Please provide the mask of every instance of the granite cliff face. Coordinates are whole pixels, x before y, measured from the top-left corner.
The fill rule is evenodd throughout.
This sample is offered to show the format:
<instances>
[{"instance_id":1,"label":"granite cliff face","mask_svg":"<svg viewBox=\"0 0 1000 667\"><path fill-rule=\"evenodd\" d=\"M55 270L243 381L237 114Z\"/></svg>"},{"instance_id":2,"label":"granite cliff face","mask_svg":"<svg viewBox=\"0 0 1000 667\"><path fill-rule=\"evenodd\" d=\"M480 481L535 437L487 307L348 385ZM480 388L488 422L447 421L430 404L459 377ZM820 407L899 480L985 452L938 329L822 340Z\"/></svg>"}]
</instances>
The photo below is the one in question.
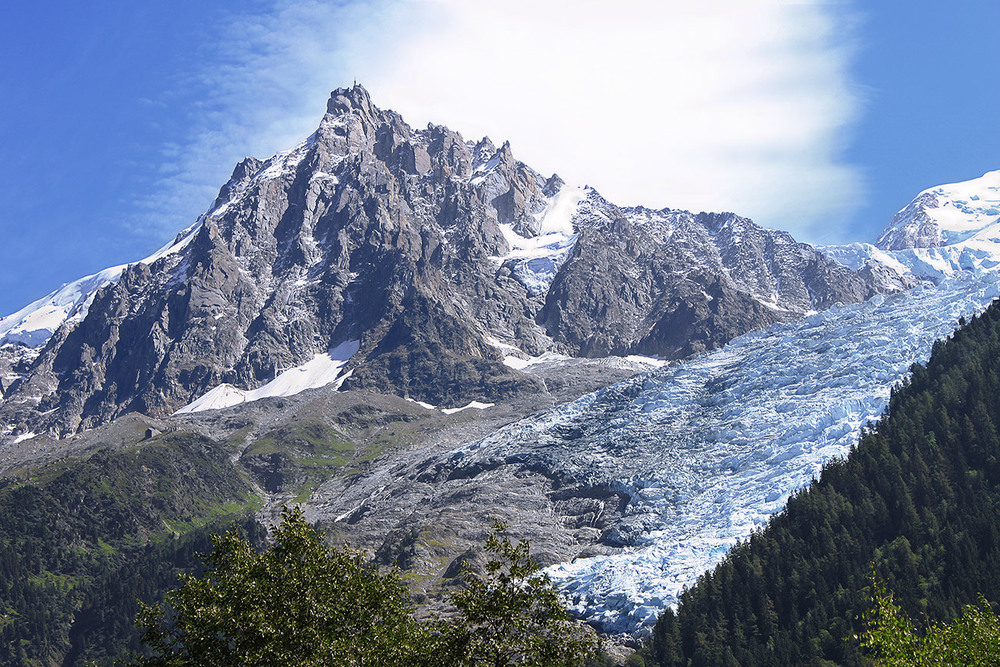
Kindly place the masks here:
<instances>
[{"instance_id":1,"label":"granite cliff face","mask_svg":"<svg viewBox=\"0 0 1000 667\"><path fill-rule=\"evenodd\" d=\"M569 345L575 354L591 356L638 353L676 359L720 346L737 335L833 305L861 301L877 292L873 282L829 260L805 244L795 242L787 233L760 228L749 220L730 213L716 214L614 207L593 194L593 209L582 208L576 222L580 230L573 254L555 278L538 318L555 340Z\"/></svg>"},{"instance_id":2,"label":"granite cliff face","mask_svg":"<svg viewBox=\"0 0 1000 667\"><path fill-rule=\"evenodd\" d=\"M642 354L674 359L719 346L736 335L840 302L859 302L880 290L878 281L835 263L782 232L765 230L736 215L616 207L591 189L568 187L558 176L544 177L514 158L508 143L498 148L487 139L472 143L443 126L412 130L397 113L378 109L361 86L333 91L319 129L297 148L264 161L249 157L238 165L209 211L162 252L113 273L101 289L74 295L73 316L31 354L6 352L0 422L7 440L27 432L69 435L134 411L154 416L168 415L221 385L251 391L331 349L355 349L337 380L343 389L369 389L445 406L496 400L539 388L539 380L504 363L552 352L573 356ZM21 324L3 319L0 324L9 344Z\"/></svg>"}]
</instances>

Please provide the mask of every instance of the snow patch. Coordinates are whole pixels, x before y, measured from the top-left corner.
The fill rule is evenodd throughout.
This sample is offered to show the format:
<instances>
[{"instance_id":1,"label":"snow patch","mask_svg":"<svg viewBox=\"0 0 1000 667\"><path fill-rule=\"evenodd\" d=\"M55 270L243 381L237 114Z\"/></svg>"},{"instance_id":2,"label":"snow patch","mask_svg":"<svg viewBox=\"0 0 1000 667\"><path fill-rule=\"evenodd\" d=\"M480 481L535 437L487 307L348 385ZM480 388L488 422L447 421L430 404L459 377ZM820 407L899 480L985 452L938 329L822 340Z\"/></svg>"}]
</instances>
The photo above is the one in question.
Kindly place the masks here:
<instances>
[{"instance_id":1,"label":"snow patch","mask_svg":"<svg viewBox=\"0 0 1000 667\"><path fill-rule=\"evenodd\" d=\"M664 367L670 363L669 361L659 357L638 355L628 355L624 358L629 361L646 365L658 368Z\"/></svg>"},{"instance_id":2,"label":"snow patch","mask_svg":"<svg viewBox=\"0 0 1000 667\"><path fill-rule=\"evenodd\" d=\"M495 403L485 403L477 401L471 401L470 403L462 407L454 408L445 408L441 409L441 412L448 415L454 414L469 409L474 409L483 410L488 408L495 407Z\"/></svg>"},{"instance_id":3,"label":"snow patch","mask_svg":"<svg viewBox=\"0 0 1000 667\"><path fill-rule=\"evenodd\" d=\"M444 414L451 415L469 409L477 409L481 410L494 407L495 403L485 403L477 401L472 401L468 404L464 406L455 408L440 408L437 406L429 403L406 397L405 400L418 405L428 410L438 410Z\"/></svg>"},{"instance_id":4,"label":"snow patch","mask_svg":"<svg viewBox=\"0 0 1000 667\"><path fill-rule=\"evenodd\" d=\"M532 296L546 292L559 269L568 257L577 238L572 225L572 218L586 197L586 189L577 187L564 186L549 202L545 209L535 216L537 227L537 236L521 237L510 224L501 224L500 228L511 251L495 259L501 264L509 266L515 279L526 287Z\"/></svg>"},{"instance_id":5,"label":"snow patch","mask_svg":"<svg viewBox=\"0 0 1000 667\"><path fill-rule=\"evenodd\" d=\"M580 187L564 186L549 202L548 206L539 214L534 217L539 223L538 234L543 236L549 234L561 234L567 236L574 235L574 230L572 224L572 219L582 201L586 199L587 193L586 188Z\"/></svg>"},{"instance_id":6,"label":"snow patch","mask_svg":"<svg viewBox=\"0 0 1000 667\"><path fill-rule=\"evenodd\" d=\"M504 365L516 370L522 370L536 364L569 360L572 357L552 352L546 352L538 356L529 356L522 354L528 358L511 355L505 356L503 360Z\"/></svg>"},{"instance_id":7,"label":"snow patch","mask_svg":"<svg viewBox=\"0 0 1000 667\"><path fill-rule=\"evenodd\" d=\"M282 372L273 380L254 390L242 390L230 384L224 384L216 387L191 403L178 410L175 414L190 413L224 408L243 403L270 397L290 396L309 389L323 387L334 383L336 390L351 375L351 371L342 374L343 368L360 347L360 341L348 341L325 353L316 355L313 359L297 367Z\"/></svg>"}]
</instances>

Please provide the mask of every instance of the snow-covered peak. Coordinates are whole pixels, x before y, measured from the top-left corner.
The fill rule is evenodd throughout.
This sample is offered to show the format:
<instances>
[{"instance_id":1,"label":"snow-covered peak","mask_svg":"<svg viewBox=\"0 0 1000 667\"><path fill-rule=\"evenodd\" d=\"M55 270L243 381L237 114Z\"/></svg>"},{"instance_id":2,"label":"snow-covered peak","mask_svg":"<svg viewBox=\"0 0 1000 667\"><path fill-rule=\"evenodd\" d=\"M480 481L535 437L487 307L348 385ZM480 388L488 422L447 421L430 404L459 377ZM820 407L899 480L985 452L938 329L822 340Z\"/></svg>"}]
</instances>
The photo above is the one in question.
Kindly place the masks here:
<instances>
[{"instance_id":1,"label":"snow-covered peak","mask_svg":"<svg viewBox=\"0 0 1000 667\"><path fill-rule=\"evenodd\" d=\"M299 165L316 142L317 133L314 133L291 150L279 152L261 164L257 171L237 181L230 181L226 188L228 197L218 200L208 214L209 217L220 218L234 205L242 201L254 187L259 185L263 182L286 178L293 178ZM326 124L337 122L326 117L322 122Z\"/></svg>"},{"instance_id":2,"label":"snow-covered peak","mask_svg":"<svg viewBox=\"0 0 1000 667\"><path fill-rule=\"evenodd\" d=\"M102 287L119 279L126 265L121 265L106 269L98 273L87 276L62 286L58 289L12 314L0 319L0 343L19 343L32 347L42 346L63 322L81 320L84 316L97 291Z\"/></svg>"},{"instance_id":3,"label":"snow-covered peak","mask_svg":"<svg viewBox=\"0 0 1000 667\"><path fill-rule=\"evenodd\" d=\"M818 248L827 256L850 268L877 267L888 275L894 275L903 280L927 280L935 283L962 272L980 273L996 271L1000 264L1000 171L992 171L979 178L963 182L932 187L923 191L909 204L897 213L875 245L863 243Z\"/></svg>"},{"instance_id":4,"label":"snow-covered peak","mask_svg":"<svg viewBox=\"0 0 1000 667\"><path fill-rule=\"evenodd\" d=\"M498 164L497 149L488 137L483 137L480 141L475 144L472 150L473 158L473 174L479 174L490 171Z\"/></svg>"},{"instance_id":5,"label":"snow-covered peak","mask_svg":"<svg viewBox=\"0 0 1000 667\"><path fill-rule=\"evenodd\" d=\"M909 204L898 212L892 222L875 245L885 250L898 250L914 248L924 248L961 243L1000 219L1000 170L989 172L979 178L962 182L937 186L923 191Z\"/></svg>"},{"instance_id":6,"label":"snow-covered peak","mask_svg":"<svg viewBox=\"0 0 1000 667\"><path fill-rule=\"evenodd\" d=\"M34 347L44 345L62 323L73 324L83 320L98 290L107 285L117 282L128 264L124 264L105 269L67 284L16 312L0 319L0 343L19 343ZM138 262L148 266L165 257L182 251L194 237L207 217L220 218L232 206L246 197L253 187L265 181L285 178L294 174L299 164L315 144L316 138L315 133L293 149L279 153L262 163L253 160L257 170L238 179L234 176L224 189L225 195L217 200L210 211L154 253ZM238 172L243 165L252 163L250 157L237 167Z\"/></svg>"},{"instance_id":7,"label":"snow-covered peak","mask_svg":"<svg viewBox=\"0 0 1000 667\"><path fill-rule=\"evenodd\" d=\"M98 290L109 284L117 282L128 265L117 265L67 284L16 312L0 319L0 344L19 343L32 347L44 345L62 323L73 324L83 320ZM149 265L164 257L179 252L188 245L203 221L199 219L197 223L185 230L174 239L140 262Z\"/></svg>"}]
</instances>

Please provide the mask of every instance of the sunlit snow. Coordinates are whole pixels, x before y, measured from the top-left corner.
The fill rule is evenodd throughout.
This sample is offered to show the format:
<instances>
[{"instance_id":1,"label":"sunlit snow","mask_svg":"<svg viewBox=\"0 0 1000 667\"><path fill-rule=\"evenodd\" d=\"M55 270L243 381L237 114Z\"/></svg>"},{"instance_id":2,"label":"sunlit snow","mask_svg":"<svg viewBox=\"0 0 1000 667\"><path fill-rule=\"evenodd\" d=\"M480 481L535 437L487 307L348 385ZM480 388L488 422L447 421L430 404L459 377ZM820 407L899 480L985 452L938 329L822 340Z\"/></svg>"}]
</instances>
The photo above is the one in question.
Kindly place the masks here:
<instances>
[{"instance_id":1,"label":"sunlit snow","mask_svg":"<svg viewBox=\"0 0 1000 667\"><path fill-rule=\"evenodd\" d=\"M290 396L309 389L323 387L334 383L336 389L350 376L350 371L342 374L342 369L360 347L359 341L348 341L325 353L317 355L311 360L299 366L282 372L273 380L255 390L241 390L230 384L224 384L214 388L191 403L178 410L176 414L213 410L270 397Z\"/></svg>"},{"instance_id":2,"label":"sunlit snow","mask_svg":"<svg viewBox=\"0 0 1000 667\"><path fill-rule=\"evenodd\" d=\"M13 440L11 444L17 444L31 439L38 436L33 432L27 432L18 436Z\"/></svg>"},{"instance_id":3,"label":"sunlit snow","mask_svg":"<svg viewBox=\"0 0 1000 667\"><path fill-rule=\"evenodd\" d=\"M586 197L587 189L565 186L549 201L548 205L537 217L537 236L521 237L510 224L501 224L500 228L510 249L505 255L496 258L499 263L510 265L513 276L533 295L541 294L548 290L557 272L568 257L577 238L572 226L572 218L581 203Z\"/></svg>"},{"instance_id":4,"label":"sunlit snow","mask_svg":"<svg viewBox=\"0 0 1000 667\"><path fill-rule=\"evenodd\" d=\"M33 347L43 345L61 324L81 321L85 316L98 290L106 285L117 282L128 265L119 265L64 285L57 290L0 320L0 343L21 343ZM201 224L201 220L186 230L174 240L140 262L148 265L168 255L179 252L191 241Z\"/></svg>"},{"instance_id":5,"label":"sunlit snow","mask_svg":"<svg viewBox=\"0 0 1000 667\"><path fill-rule=\"evenodd\" d=\"M970 232L978 231L1000 219L1000 170L989 172L979 178L957 183L938 186L924 191L920 195L933 194L938 201L938 206L929 206L924 209L927 214L944 233L946 242L953 243L965 240Z\"/></svg>"},{"instance_id":6,"label":"sunlit snow","mask_svg":"<svg viewBox=\"0 0 1000 667\"><path fill-rule=\"evenodd\" d=\"M470 409L484 410L495 406L495 403L486 403L478 401L470 401L466 406L451 408L441 408L432 404L407 397L406 400L429 410L438 410L444 414L449 415L455 414Z\"/></svg>"},{"instance_id":7,"label":"sunlit snow","mask_svg":"<svg viewBox=\"0 0 1000 667\"><path fill-rule=\"evenodd\" d=\"M472 401L465 406L453 408L442 408L440 412L450 415L469 409L476 409L483 410L488 408L495 407L495 403L487 403L476 401Z\"/></svg>"}]
</instances>

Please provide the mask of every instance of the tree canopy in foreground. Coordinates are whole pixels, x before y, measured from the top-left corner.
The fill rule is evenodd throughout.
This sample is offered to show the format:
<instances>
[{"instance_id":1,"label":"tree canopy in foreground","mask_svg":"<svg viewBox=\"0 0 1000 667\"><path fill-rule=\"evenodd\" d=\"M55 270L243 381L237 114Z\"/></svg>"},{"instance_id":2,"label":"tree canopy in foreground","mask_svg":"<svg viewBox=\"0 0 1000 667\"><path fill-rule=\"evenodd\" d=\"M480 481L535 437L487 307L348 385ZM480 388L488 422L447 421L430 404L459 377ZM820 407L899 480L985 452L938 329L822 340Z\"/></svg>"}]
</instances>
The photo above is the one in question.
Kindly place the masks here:
<instances>
[{"instance_id":1,"label":"tree canopy in foreground","mask_svg":"<svg viewBox=\"0 0 1000 667\"><path fill-rule=\"evenodd\" d=\"M328 547L298 508L285 508L271 547L259 553L235 530L213 538L214 549L205 559L206 573L202 576L183 575L181 586L167 595L164 605L144 605L138 620L152 655L135 658L134 664L149 667L192 665L331 665L372 666L469 665L570 667L598 659L598 643L593 634L568 617L549 581L530 559L528 542L512 544L502 523L495 524L485 546L493 555L482 574L466 571L466 588L451 598L457 612L453 618L416 621L407 590L395 572L381 572L359 552Z\"/></svg>"},{"instance_id":2,"label":"tree canopy in foreground","mask_svg":"<svg viewBox=\"0 0 1000 667\"><path fill-rule=\"evenodd\" d=\"M865 615L866 628L860 637L862 646L871 651L876 665L887 667L920 667L936 665L962 665L968 667L984 667L1000 664L1000 621L986 600L980 595L978 604L965 605L960 616L951 623L931 623L923 635L895 602L883 582L876 579L874 583L874 606Z\"/></svg>"}]
</instances>

